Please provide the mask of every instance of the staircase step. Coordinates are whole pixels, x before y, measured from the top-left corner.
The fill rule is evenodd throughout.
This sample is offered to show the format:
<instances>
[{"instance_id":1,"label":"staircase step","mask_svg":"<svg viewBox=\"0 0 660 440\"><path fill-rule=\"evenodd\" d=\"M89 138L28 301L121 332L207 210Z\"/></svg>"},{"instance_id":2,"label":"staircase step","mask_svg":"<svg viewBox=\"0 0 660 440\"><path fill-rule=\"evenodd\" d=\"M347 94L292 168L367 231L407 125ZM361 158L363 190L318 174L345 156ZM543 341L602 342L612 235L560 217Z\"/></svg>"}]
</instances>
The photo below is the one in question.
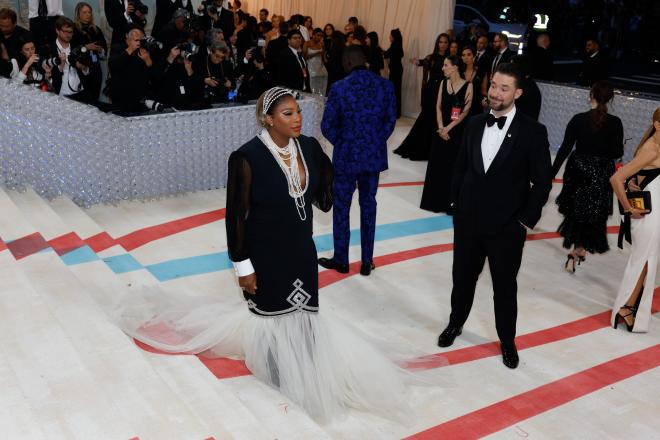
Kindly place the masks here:
<instances>
[{"instance_id":1,"label":"staircase step","mask_svg":"<svg viewBox=\"0 0 660 440\"><path fill-rule=\"evenodd\" d=\"M106 408L104 417L97 416L94 406L71 399L89 410L84 417L93 416L93 423L120 427L123 420L129 420L132 428L121 436L102 436L116 438L129 438L137 434L150 438L164 438L175 435L178 439L193 435L202 438L208 437L209 431L180 400L145 360L142 354L118 328L109 322L106 316L91 298L82 284L75 278L56 254L52 252L40 252L13 263L19 271L38 294L43 309L50 310L67 341L67 345L53 344L53 358L71 359L80 363L79 367L65 369L73 373L70 386L72 390L85 389L84 378L94 384L93 390L87 390ZM18 208L4 192L0 192L0 210L16 223L29 224ZM37 213L44 214L43 207L28 210L30 214ZM11 237L9 229L0 231L3 237ZM100 431L86 438L97 437ZM4 252L5 257L10 257L9 252Z\"/></svg>"}]
</instances>

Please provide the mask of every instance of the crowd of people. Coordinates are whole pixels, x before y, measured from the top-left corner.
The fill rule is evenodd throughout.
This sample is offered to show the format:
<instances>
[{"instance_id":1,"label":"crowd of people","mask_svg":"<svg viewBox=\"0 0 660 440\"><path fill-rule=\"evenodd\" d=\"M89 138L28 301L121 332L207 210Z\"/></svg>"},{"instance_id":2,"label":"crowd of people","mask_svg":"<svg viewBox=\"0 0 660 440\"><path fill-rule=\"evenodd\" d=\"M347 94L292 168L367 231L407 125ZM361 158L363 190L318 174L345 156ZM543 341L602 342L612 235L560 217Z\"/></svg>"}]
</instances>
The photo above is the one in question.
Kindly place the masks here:
<instances>
[{"instance_id":1,"label":"crowd of people","mask_svg":"<svg viewBox=\"0 0 660 440\"><path fill-rule=\"evenodd\" d=\"M258 18L242 11L240 1L206 0L195 10L189 0L158 1L151 35L146 34L148 7L138 0L110 0L104 3L104 13L112 32L109 42L94 21L92 6L84 2L77 3L73 19L63 16L61 0L41 0L30 4L30 30L17 26L17 14L9 8L0 9L0 75L122 115L131 115L170 107L179 110L195 110L233 101L244 102L257 99L267 88L277 85L297 90L325 95L333 83L347 75L340 60L346 46L360 46L367 57L369 69L380 75L385 67L385 59L389 59L390 79L394 82L400 116L402 64L403 52L401 34L397 29L392 30L389 50L381 50L378 33L367 31L355 17L350 17L342 32L329 22L323 28L315 27L311 17L295 14L288 19L261 9ZM109 69L101 68L106 61Z\"/></svg>"}]
</instances>

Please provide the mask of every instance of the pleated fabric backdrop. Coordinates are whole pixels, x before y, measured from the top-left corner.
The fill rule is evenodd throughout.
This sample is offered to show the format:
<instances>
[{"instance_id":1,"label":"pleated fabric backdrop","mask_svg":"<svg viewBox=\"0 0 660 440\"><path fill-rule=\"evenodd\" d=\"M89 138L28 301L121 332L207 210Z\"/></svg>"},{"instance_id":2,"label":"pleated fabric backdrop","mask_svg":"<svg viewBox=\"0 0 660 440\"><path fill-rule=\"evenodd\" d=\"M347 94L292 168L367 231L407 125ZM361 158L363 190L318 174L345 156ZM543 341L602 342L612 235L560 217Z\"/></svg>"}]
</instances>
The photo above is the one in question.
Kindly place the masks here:
<instances>
[{"instance_id":1,"label":"pleated fabric backdrop","mask_svg":"<svg viewBox=\"0 0 660 440\"><path fill-rule=\"evenodd\" d=\"M455 4L455 0L273 0L251 0L242 2L242 9L257 17L259 9L266 8L272 14L282 15L287 19L296 12L313 18L314 27L322 27L327 23L332 23L336 29L342 31L350 16L356 16L368 31L376 31L380 38L382 48L386 50L389 46L389 34L391 29L399 28L403 36L404 55L404 69L402 93L402 112L409 116L416 116L420 110L420 101L422 69L414 66L409 62L409 58L421 58L432 52L434 41L438 34L451 28Z\"/></svg>"}]
</instances>

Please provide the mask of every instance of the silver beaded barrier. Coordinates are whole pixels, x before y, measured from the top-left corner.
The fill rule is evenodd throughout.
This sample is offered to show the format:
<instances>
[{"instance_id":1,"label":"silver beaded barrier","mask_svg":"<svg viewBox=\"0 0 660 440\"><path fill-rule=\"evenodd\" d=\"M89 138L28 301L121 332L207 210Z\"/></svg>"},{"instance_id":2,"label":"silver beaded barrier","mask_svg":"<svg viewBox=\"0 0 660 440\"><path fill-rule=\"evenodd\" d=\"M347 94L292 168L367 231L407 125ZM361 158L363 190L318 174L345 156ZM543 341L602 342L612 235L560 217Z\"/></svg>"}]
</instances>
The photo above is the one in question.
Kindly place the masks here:
<instances>
[{"instance_id":1,"label":"silver beaded barrier","mask_svg":"<svg viewBox=\"0 0 660 440\"><path fill-rule=\"evenodd\" d=\"M144 200L225 186L228 155L257 134L259 128L256 122L254 105L219 108L201 111L168 113L129 118L124 118L101 112L95 108L0 78L0 186L19 190L30 186L48 200L65 194L80 206L86 207L100 203L114 203L124 200ZM299 102L303 113L303 134L320 137L320 121L324 106L322 98L305 95Z\"/></svg>"},{"instance_id":2,"label":"silver beaded barrier","mask_svg":"<svg viewBox=\"0 0 660 440\"><path fill-rule=\"evenodd\" d=\"M538 85L542 94L542 106L539 121L547 126L551 150L556 151L562 143L566 125L575 114L589 110L589 89L581 87L539 82ZM632 95L617 91L613 100L607 108L610 113L619 117L622 121L624 129L624 138L625 142L624 161L629 161L644 133L650 126L653 112L660 106L660 100L655 100Z\"/></svg>"}]
</instances>

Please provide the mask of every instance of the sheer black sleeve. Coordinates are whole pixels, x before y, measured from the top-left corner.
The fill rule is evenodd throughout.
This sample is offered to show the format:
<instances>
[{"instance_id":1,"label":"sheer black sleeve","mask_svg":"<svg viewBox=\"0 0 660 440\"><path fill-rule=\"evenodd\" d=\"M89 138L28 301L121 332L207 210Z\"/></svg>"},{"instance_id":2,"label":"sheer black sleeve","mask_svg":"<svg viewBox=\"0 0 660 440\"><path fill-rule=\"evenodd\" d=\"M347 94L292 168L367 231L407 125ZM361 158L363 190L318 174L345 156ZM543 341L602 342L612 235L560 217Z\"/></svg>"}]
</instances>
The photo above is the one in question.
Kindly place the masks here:
<instances>
[{"instance_id":1,"label":"sheer black sleeve","mask_svg":"<svg viewBox=\"0 0 660 440\"><path fill-rule=\"evenodd\" d=\"M226 205L226 229L228 250L231 261L236 262L242 261L248 259L249 255L246 237L246 221L249 214L252 173L249 163L244 155L238 151L234 151L230 156L228 163L227 198Z\"/></svg>"},{"instance_id":2,"label":"sheer black sleeve","mask_svg":"<svg viewBox=\"0 0 660 440\"><path fill-rule=\"evenodd\" d=\"M556 155L555 160L552 166L552 176L555 177L557 173L568 156L573 149L575 143L577 138L576 117L574 116L571 120L567 126L562 144L558 150Z\"/></svg>"},{"instance_id":3,"label":"sheer black sleeve","mask_svg":"<svg viewBox=\"0 0 660 440\"><path fill-rule=\"evenodd\" d=\"M331 161L322 148L316 139L314 139L315 149L315 153L317 168L319 175L319 183L314 198L313 204L324 212L329 212L333 204L333 195L332 190L334 175L334 170Z\"/></svg>"}]
</instances>

